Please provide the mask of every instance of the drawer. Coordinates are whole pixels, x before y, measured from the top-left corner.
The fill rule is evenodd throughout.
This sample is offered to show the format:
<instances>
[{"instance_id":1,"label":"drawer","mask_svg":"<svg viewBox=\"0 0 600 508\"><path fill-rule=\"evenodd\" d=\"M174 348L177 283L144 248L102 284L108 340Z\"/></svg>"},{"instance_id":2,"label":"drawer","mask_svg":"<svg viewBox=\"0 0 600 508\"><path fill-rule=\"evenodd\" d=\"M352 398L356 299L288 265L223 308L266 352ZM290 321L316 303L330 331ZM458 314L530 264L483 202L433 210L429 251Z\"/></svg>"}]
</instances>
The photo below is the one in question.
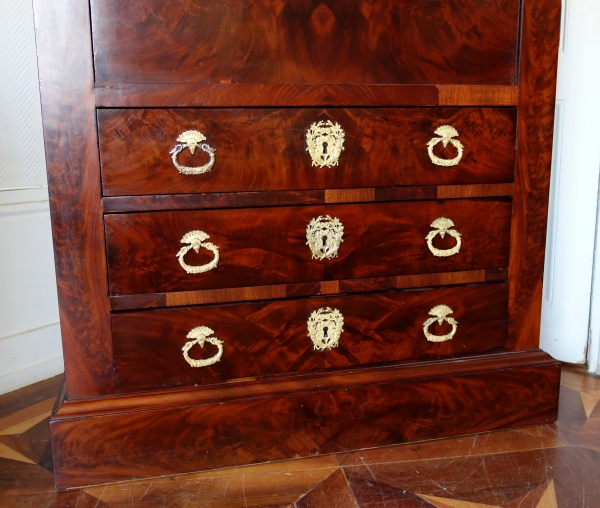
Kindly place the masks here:
<instances>
[{"instance_id":1,"label":"drawer","mask_svg":"<svg viewBox=\"0 0 600 508\"><path fill-rule=\"evenodd\" d=\"M243 0L147 0L143 3L114 0L91 0L95 76L98 82L125 83L321 83L409 83L514 85L517 73L516 64L520 4L518 0L463 0L451 2L381 0L377 2L365 0L307 0L301 1Z\"/></svg>"},{"instance_id":2,"label":"drawer","mask_svg":"<svg viewBox=\"0 0 600 508\"><path fill-rule=\"evenodd\" d=\"M98 120L103 192L105 196L185 193L376 187L384 186L491 183L512 181L514 172L516 108L430 108L228 109L98 109ZM207 146L194 148L194 154L177 138L188 130L200 133L192 142ZM440 134L435 131L446 124L455 130ZM315 160L307 149L309 140L316 147ZM170 152L177 146L181 148L174 161ZM344 132L343 140L340 132L333 128L337 123ZM308 130L312 125L324 122L318 129ZM327 144L325 157L323 143Z\"/></svg>"},{"instance_id":3,"label":"drawer","mask_svg":"<svg viewBox=\"0 0 600 508\"><path fill-rule=\"evenodd\" d=\"M235 379L317 371L415 358L426 358L487 351L504 345L507 337L507 283L351 296L329 297L247 304L130 312L112 315L112 322L116 378L119 391L138 391L153 388L209 383Z\"/></svg>"},{"instance_id":4,"label":"drawer","mask_svg":"<svg viewBox=\"0 0 600 508\"><path fill-rule=\"evenodd\" d=\"M120 214L105 216L109 283L111 295L153 293L342 279L356 279L372 277L508 267L511 203L507 200L482 199L341 205Z\"/></svg>"}]
</instances>

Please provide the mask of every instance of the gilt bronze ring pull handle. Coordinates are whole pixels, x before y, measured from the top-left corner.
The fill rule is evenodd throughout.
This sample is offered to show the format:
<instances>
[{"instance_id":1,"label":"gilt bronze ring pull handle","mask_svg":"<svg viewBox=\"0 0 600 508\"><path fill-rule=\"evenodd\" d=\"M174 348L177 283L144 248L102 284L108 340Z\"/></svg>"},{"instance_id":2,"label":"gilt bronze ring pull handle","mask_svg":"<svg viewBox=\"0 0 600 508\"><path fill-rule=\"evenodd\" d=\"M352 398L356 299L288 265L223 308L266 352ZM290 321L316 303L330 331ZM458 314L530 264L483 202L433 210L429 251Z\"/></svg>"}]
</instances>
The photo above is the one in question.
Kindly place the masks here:
<instances>
[{"instance_id":1,"label":"gilt bronze ring pull handle","mask_svg":"<svg viewBox=\"0 0 600 508\"><path fill-rule=\"evenodd\" d=\"M220 361L224 350L222 341L215 337L209 337L215 332L211 329L204 326L200 326L193 329L187 334L187 338L193 340L186 342L182 349L184 358L191 367L203 367L212 365ZM201 360L197 360L190 357L188 353L191 348L196 344L203 348L206 341L211 344L218 347L217 353L211 358Z\"/></svg>"},{"instance_id":2,"label":"gilt bronze ring pull handle","mask_svg":"<svg viewBox=\"0 0 600 508\"><path fill-rule=\"evenodd\" d=\"M428 249L437 257L448 257L457 254L460 250L462 244L461 235L458 231L449 228L454 227L454 223L449 219L441 217L432 222L430 226L436 229L429 232L426 237ZM456 244L453 248L444 250L435 248L432 243L434 238L439 234L443 239L446 234L456 239Z\"/></svg>"},{"instance_id":3,"label":"gilt bronze ring pull handle","mask_svg":"<svg viewBox=\"0 0 600 508\"><path fill-rule=\"evenodd\" d=\"M198 175L210 172L214 165L215 161L215 150L207 144L201 142L207 139L200 131L191 130L183 132L177 139L178 144L170 151L172 162L181 174L188 175ZM205 165L197 167L190 167L180 164L177 159L178 155L187 147L193 155L198 147L209 155L210 159Z\"/></svg>"},{"instance_id":4,"label":"gilt bronze ring pull handle","mask_svg":"<svg viewBox=\"0 0 600 508\"><path fill-rule=\"evenodd\" d=\"M455 128L449 125L445 125L436 129L434 133L441 137L433 137L427 144L428 150L428 154L432 163L439 166L448 167L458 165L463 155L464 146L462 144L459 140L453 138L459 135L459 134ZM450 143L457 149L458 155L452 159L443 159L436 156L433 152L433 147L441 142L445 148Z\"/></svg>"},{"instance_id":5,"label":"gilt bronze ring pull handle","mask_svg":"<svg viewBox=\"0 0 600 508\"><path fill-rule=\"evenodd\" d=\"M450 340L453 338L457 330L458 322L453 318L447 315L454 312L451 308L445 305L437 305L429 311L429 315L433 316L424 322L423 327L423 331L428 341L433 342L442 342ZM429 326L437 321L440 326L445 321L449 323L452 327L452 329L450 333L443 335L434 335L429 332Z\"/></svg>"},{"instance_id":6,"label":"gilt bronze ring pull handle","mask_svg":"<svg viewBox=\"0 0 600 508\"><path fill-rule=\"evenodd\" d=\"M204 240L208 239L209 235L202 231L194 230L185 234L180 242L190 244L180 248L176 256L183 269L188 273L195 274L206 272L216 267L219 261L219 247L209 242L204 242ZM214 259L209 263L199 266L191 266L186 263L184 257L192 248L197 254L201 248L204 248L210 251L214 254Z\"/></svg>"}]
</instances>

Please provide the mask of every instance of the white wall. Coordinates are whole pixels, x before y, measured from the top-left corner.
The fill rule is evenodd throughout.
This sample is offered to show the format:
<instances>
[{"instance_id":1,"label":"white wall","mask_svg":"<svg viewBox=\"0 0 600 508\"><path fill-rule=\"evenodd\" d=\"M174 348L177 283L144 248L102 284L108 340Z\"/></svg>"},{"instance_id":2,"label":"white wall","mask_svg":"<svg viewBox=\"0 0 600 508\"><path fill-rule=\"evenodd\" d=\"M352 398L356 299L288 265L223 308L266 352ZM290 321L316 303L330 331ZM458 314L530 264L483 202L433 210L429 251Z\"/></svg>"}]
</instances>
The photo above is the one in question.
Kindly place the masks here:
<instances>
[{"instance_id":1,"label":"white wall","mask_svg":"<svg viewBox=\"0 0 600 508\"><path fill-rule=\"evenodd\" d=\"M25 1L3 1L0 19L0 394L5 393L60 373L63 369L52 247L43 143L32 5Z\"/></svg>"},{"instance_id":2,"label":"white wall","mask_svg":"<svg viewBox=\"0 0 600 508\"><path fill-rule=\"evenodd\" d=\"M586 363L590 325L590 300L592 284L600 160L600 132L598 125L600 110L600 3L596 0L563 0L563 20L557 89L555 136L543 296L541 347L557 359L571 363ZM597 326L596 336L600 336L600 322Z\"/></svg>"}]
</instances>

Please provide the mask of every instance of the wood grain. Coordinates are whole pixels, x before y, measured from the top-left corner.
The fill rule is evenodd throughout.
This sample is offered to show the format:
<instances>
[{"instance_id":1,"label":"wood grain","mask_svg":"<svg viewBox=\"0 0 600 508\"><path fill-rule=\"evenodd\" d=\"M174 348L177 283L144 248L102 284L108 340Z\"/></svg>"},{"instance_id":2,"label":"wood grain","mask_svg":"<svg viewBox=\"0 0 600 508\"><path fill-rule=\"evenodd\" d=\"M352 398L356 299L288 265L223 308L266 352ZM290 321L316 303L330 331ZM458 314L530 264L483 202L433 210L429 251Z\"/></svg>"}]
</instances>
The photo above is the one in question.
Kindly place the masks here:
<instances>
[{"instance_id":1,"label":"wood grain","mask_svg":"<svg viewBox=\"0 0 600 508\"><path fill-rule=\"evenodd\" d=\"M363 279L331 281L322 281L310 283L285 284L177 292L114 296L110 298L112 310L129 310L145 308L170 307L256 300L264 300L291 297L312 296L382 290L413 288L500 281L507 280L508 269L488 269L456 272L448 272Z\"/></svg>"},{"instance_id":2,"label":"wood grain","mask_svg":"<svg viewBox=\"0 0 600 508\"><path fill-rule=\"evenodd\" d=\"M288 107L343 106L460 106L518 106L518 86L434 85L424 85L340 84L336 85L288 84L155 84L97 83L95 90L96 103L98 107L111 108L158 107L162 108L185 107Z\"/></svg>"},{"instance_id":3,"label":"wood grain","mask_svg":"<svg viewBox=\"0 0 600 508\"><path fill-rule=\"evenodd\" d=\"M61 489L134 478L163 475L166 470L174 474L213 468L279 460L292 456L303 457L366 447L385 446L409 441L442 437L550 422L556 418L560 366L546 364L479 372L467 372L396 382L303 392L273 397L248 398L222 403L172 407L138 412L126 411L81 419L53 419L51 423L52 446L61 453L55 455L54 468L57 486Z\"/></svg>"},{"instance_id":4,"label":"wood grain","mask_svg":"<svg viewBox=\"0 0 600 508\"><path fill-rule=\"evenodd\" d=\"M561 2L557 0L525 0L523 11L523 30L521 43L519 116L518 121L518 147L514 191L514 209L512 223L511 262L509 271L510 291L510 318L509 322L510 344L516 349L526 349L536 347L539 342L544 258L552 150L558 44L560 32Z\"/></svg>"},{"instance_id":5,"label":"wood grain","mask_svg":"<svg viewBox=\"0 0 600 508\"><path fill-rule=\"evenodd\" d=\"M519 92L518 87L484 86L470 86L438 85L439 95L439 106L454 105L483 105L513 106L518 104Z\"/></svg>"},{"instance_id":6,"label":"wood grain","mask_svg":"<svg viewBox=\"0 0 600 508\"><path fill-rule=\"evenodd\" d=\"M375 3L364 0L307 0L299 2L273 2L269 0L231 0L216 3L205 0L182 0L167 4L158 0L146 0L143 7L115 0L91 0L96 78L99 82L116 83L272 83L276 84L397 83L504 85L515 85L519 11L519 1L511 0L412 3L383 0Z\"/></svg>"},{"instance_id":7,"label":"wood grain","mask_svg":"<svg viewBox=\"0 0 600 508\"><path fill-rule=\"evenodd\" d=\"M104 196L186 193L352 188L410 185L496 183L513 181L516 109L512 108L390 108L354 109L340 108L318 109L206 109L165 110L98 110L98 119ZM200 130L207 138L207 143L216 150L216 162L211 172L200 175L181 175L174 166L169 153L176 144L177 137L186 130ZM310 125L321 120L330 120L341 125L345 132L344 148L338 166L327 168L314 167L306 146L306 132ZM451 124L459 133L458 138L466 148L458 166L440 167L432 163L427 152L427 144L438 126ZM189 166L200 166L208 162L208 155L199 149L194 157L187 149L179 155L179 163ZM453 159L458 152L450 143L445 149L440 142L433 151L438 157Z\"/></svg>"},{"instance_id":8,"label":"wood grain","mask_svg":"<svg viewBox=\"0 0 600 508\"><path fill-rule=\"evenodd\" d=\"M313 455L546 422L555 419L560 365L543 352L527 350L537 346L560 5L558 0L477 0L411 2L356 0L191 0L127 2L101 0L34 1L43 116L68 393L50 422L58 488ZM235 336L249 363L222 361L228 370L205 385L158 389L180 379L161 377L176 328L191 314L216 319L234 333L261 325L278 339L294 328L292 313L326 301L336 305L369 300L373 305L350 305L363 319L348 318L346 335L353 337L356 356L343 345L331 355L292 357L284 347L271 350L265 338L253 342L250 334ZM383 339L396 329L385 322L410 318L401 311L418 305L394 299L477 290L499 291L490 297L457 297L454 310L477 309L480 328L500 319L504 324L467 341L467 350L491 347L490 354L474 353L435 359L409 341ZM201 129L217 149L216 169L197 185L175 173L167 153L184 129ZM124 323L119 362L145 356L161 366L146 383L153 391L115 394L109 300L114 309L134 307L139 310L112 314ZM339 168L321 171L306 164L304 129L317 119L340 121L348 135ZM174 257L185 231L205 228L223 252L218 270L198 280L187 278ZM322 264L307 258L304 231L310 212L340 216L347 227L339 258ZM440 121L456 126L466 150L458 168L431 167L423 148ZM433 218L450 216L464 237L459 257L430 260L423 240ZM135 377L146 375L134 359L129 389L142 390ZM504 334L507 268L509 276L508 343ZM110 299L105 255L107 245L114 295ZM184 152L182 162L198 161L201 155ZM103 149L100 174L98 140ZM490 285L458 286L500 280ZM435 245L449 248L452 238ZM381 360L384 351L397 360ZM416 287L451 286L416 291ZM469 318L459 317L459 331ZM380 347L368 347L374 336Z\"/></svg>"},{"instance_id":9,"label":"wood grain","mask_svg":"<svg viewBox=\"0 0 600 508\"><path fill-rule=\"evenodd\" d=\"M281 376L258 380L248 379L218 385L219 389L215 390L214 385L178 388L171 388L166 390L131 394L117 394L94 398L84 398L64 401L59 410L53 417L55 421L106 415L113 415L124 412L156 410L218 402L225 402L247 397L252 398L284 395L299 390L306 391L350 388L367 384L376 384L421 379L446 375L451 376L467 373L481 373L497 369L506 369L536 366L544 367L561 365L541 349L526 351L500 351L487 354L459 355L440 359L434 362L427 359L408 360L390 365L384 368L363 366L359 368L314 373L303 375Z\"/></svg>"},{"instance_id":10,"label":"wood grain","mask_svg":"<svg viewBox=\"0 0 600 508\"><path fill-rule=\"evenodd\" d=\"M68 397L78 397L104 394L114 391L107 279L99 179L100 173L96 136L89 12L87 4L78 0L68 0L59 4L46 0L34 0L34 6L44 138L47 167L59 308ZM56 30L60 26L69 30Z\"/></svg>"},{"instance_id":11,"label":"wood grain","mask_svg":"<svg viewBox=\"0 0 600 508\"><path fill-rule=\"evenodd\" d=\"M463 198L505 196L513 196L513 183L506 183L504 184L470 185L437 186L437 199L450 199Z\"/></svg>"},{"instance_id":12,"label":"wood grain","mask_svg":"<svg viewBox=\"0 0 600 508\"><path fill-rule=\"evenodd\" d=\"M469 198L503 196L513 196L513 184L489 184L400 187L287 191L248 192L232 193L208 193L167 195L131 196L104 197L102 201L104 213L170 210L180 210L222 208L244 208L248 207L358 202L373 201L406 201L431 199Z\"/></svg>"},{"instance_id":13,"label":"wood grain","mask_svg":"<svg viewBox=\"0 0 600 508\"><path fill-rule=\"evenodd\" d=\"M365 189L329 189L325 190L325 203L341 203L364 202L369 202L374 201L375 195L375 188Z\"/></svg>"},{"instance_id":14,"label":"wood grain","mask_svg":"<svg viewBox=\"0 0 600 508\"><path fill-rule=\"evenodd\" d=\"M365 295L288 300L260 303L121 313L112 315L112 324L117 388L118 392L132 392L169 387L211 383L242 378L255 378L299 372L308 372L426 357L441 357L456 354L483 352L505 345L506 333L508 288L506 284L496 284ZM193 368L185 361L181 349L188 340L185 335L196 326L208 326L223 343L224 351L220 362L206 367ZM344 317L343 331L337 347L317 352L307 333L307 321L312 312L325 307L338 309ZM448 305L453 310L452 317L458 321L457 333L452 340L438 343L429 342L423 332L423 323L430 318L429 311L438 304ZM196 345L189 355L197 359L213 357L218 348L207 343L203 349ZM451 331L451 325L434 323L429 329L432 334L443 335Z\"/></svg>"},{"instance_id":15,"label":"wood grain","mask_svg":"<svg viewBox=\"0 0 600 508\"><path fill-rule=\"evenodd\" d=\"M255 286L288 283L365 278L508 267L510 201L489 199L425 202L337 205L303 207L165 212L109 215L105 216L110 293L114 295ZM176 256L181 246L180 240L187 232L199 229L205 231L220 250L220 260L217 268L201 274L187 274L180 265ZM306 243L306 227L312 219L323 215L339 218L345 229L338 257L328 260L312 259L312 254ZM458 254L448 257L435 257L428 249L425 237L431 229L430 224L438 217L449 217L462 235L462 247ZM198 254L190 250L185 259L188 264L203 265L213 259L213 254L202 248ZM440 249L451 249L457 241L449 235L442 239L439 234L433 244Z\"/></svg>"}]
</instances>

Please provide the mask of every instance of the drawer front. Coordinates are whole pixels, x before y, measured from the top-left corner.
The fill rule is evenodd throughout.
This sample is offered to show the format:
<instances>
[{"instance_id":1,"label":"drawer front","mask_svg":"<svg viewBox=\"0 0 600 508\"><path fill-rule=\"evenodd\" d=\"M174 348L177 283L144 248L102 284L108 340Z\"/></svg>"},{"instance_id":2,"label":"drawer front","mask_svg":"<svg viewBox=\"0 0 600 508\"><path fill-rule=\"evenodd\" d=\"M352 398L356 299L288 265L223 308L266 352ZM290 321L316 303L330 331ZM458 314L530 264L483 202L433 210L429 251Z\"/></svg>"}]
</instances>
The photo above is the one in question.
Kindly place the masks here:
<instances>
[{"instance_id":1,"label":"drawer front","mask_svg":"<svg viewBox=\"0 0 600 508\"><path fill-rule=\"evenodd\" d=\"M455 2L423 2L388 0L307 0L301 1L243 0L146 0L142 3L115 0L91 0L95 73L97 81L119 83L440 83L511 85L515 83L519 12L519 0L462 0Z\"/></svg>"},{"instance_id":2,"label":"drawer front","mask_svg":"<svg viewBox=\"0 0 600 508\"><path fill-rule=\"evenodd\" d=\"M490 183L512 181L514 172L516 108L437 108L291 109L148 109L98 110L99 138L101 158L103 194L107 196L186 193L376 187L385 186ZM177 139L186 131L198 131L202 136L197 140L211 148L194 147L194 154ZM435 131L446 124L455 130L441 135ZM307 148L309 140L314 144L315 161ZM322 121L322 127L309 133L309 127ZM173 160L171 151L178 145L182 148ZM342 127L344 137L328 123ZM183 170L175 165L203 169ZM322 144L327 143L327 160Z\"/></svg>"},{"instance_id":3,"label":"drawer front","mask_svg":"<svg viewBox=\"0 0 600 508\"><path fill-rule=\"evenodd\" d=\"M110 291L112 295L152 293L342 279L356 279L372 277L508 267L511 201L491 200L461 200L293 207L122 214L105 216ZM449 219L452 224L436 219Z\"/></svg>"},{"instance_id":4,"label":"drawer front","mask_svg":"<svg viewBox=\"0 0 600 508\"><path fill-rule=\"evenodd\" d=\"M483 352L505 344L506 338L508 286L499 284L396 292L391 293L279 301L267 303L187 308L116 314L112 317L116 378L119 391L136 391L154 388L209 383L234 379L323 370L415 358L437 357L465 353ZM324 339L322 330L326 325L328 329ZM443 304L447 309L438 309Z\"/></svg>"}]
</instances>

